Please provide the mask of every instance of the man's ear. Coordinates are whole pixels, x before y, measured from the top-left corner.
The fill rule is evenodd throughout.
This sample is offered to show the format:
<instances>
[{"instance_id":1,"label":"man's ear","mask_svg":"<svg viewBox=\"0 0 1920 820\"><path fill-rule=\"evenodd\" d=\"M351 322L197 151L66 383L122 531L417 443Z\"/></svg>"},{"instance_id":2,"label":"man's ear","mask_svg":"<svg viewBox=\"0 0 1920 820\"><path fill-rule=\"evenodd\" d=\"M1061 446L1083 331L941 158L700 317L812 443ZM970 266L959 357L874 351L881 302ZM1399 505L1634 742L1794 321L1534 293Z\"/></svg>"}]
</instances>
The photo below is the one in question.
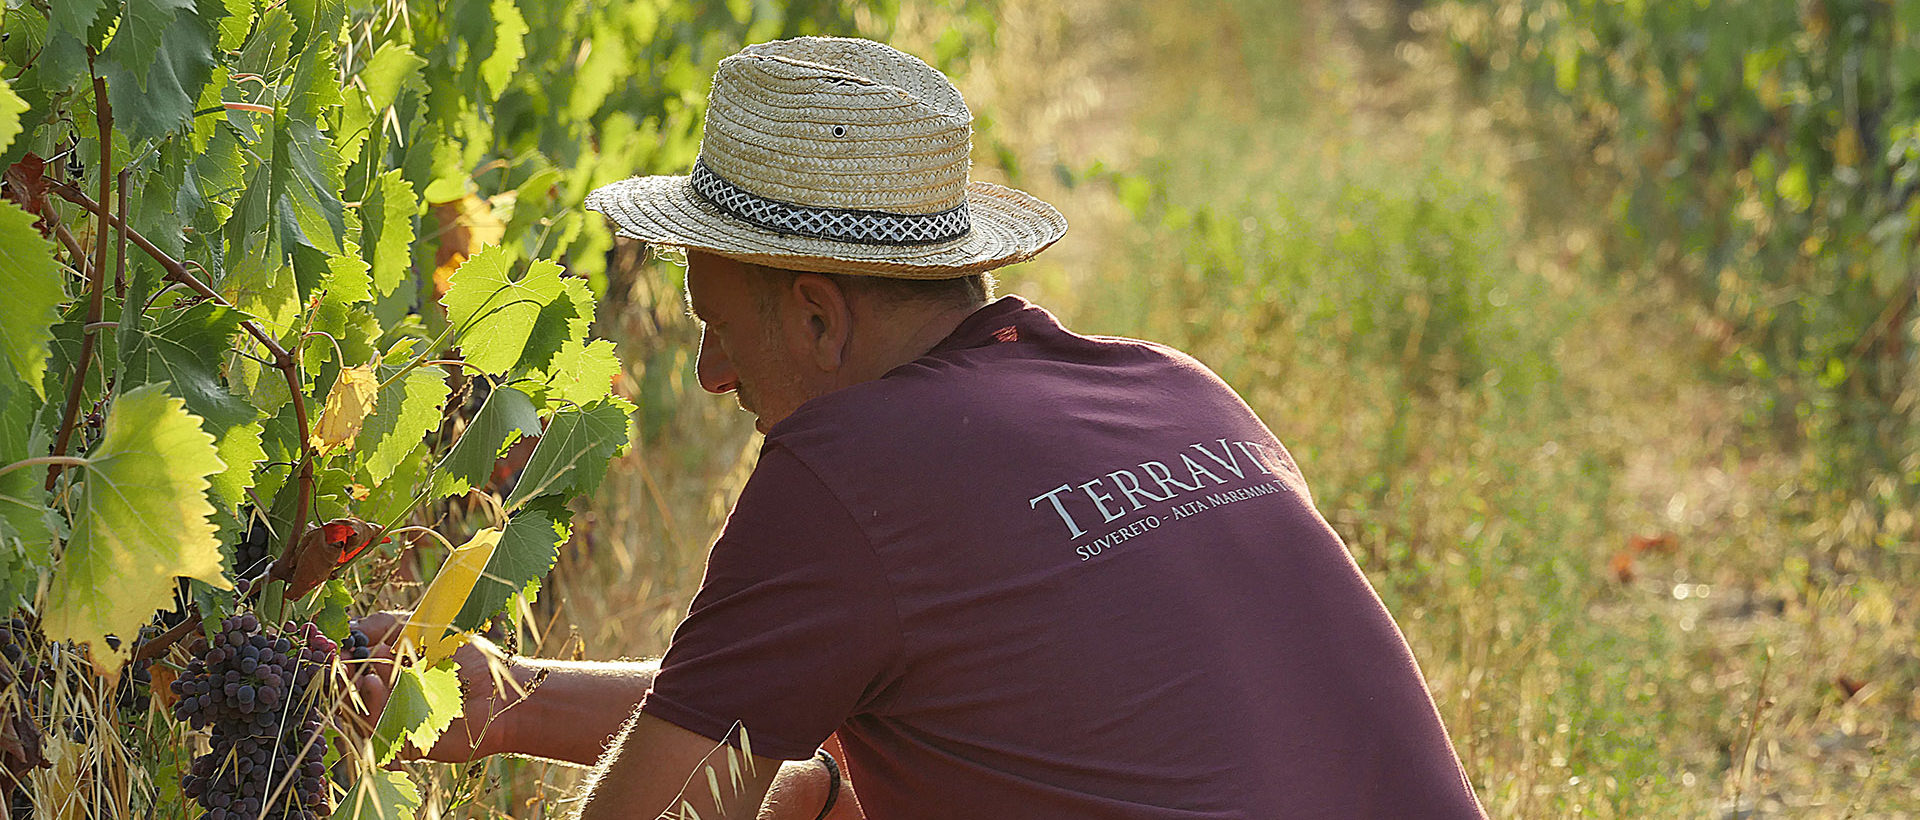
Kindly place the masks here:
<instances>
[{"instance_id":1,"label":"man's ear","mask_svg":"<svg viewBox=\"0 0 1920 820\"><path fill-rule=\"evenodd\" d=\"M836 281L818 274L803 273L794 277L791 286L791 295L799 312L805 334L806 353L822 371L835 372L845 364L853 331L853 313L845 292Z\"/></svg>"}]
</instances>

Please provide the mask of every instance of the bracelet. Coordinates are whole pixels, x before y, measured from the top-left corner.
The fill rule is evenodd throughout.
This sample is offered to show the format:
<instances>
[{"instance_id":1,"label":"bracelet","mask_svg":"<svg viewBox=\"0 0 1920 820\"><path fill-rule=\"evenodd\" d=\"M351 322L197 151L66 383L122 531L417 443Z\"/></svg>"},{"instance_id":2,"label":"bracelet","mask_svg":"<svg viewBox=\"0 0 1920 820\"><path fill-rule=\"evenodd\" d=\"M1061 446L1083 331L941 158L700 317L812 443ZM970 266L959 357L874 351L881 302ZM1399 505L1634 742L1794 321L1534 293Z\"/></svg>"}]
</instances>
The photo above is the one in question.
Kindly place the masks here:
<instances>
[{"instance_id":1,"label":"bracelet","mask_svg":"<svg viewBox=\"0 0 1920 820\"><path fill-rule=\"evenodd\" d=\"M839 765L827 750L819 748L813 758L821 763L829 774L828 793L825 803L817 816L815 820L824 820L836 805L841 783L841 775Z\"/></svg>"}]
</instances>

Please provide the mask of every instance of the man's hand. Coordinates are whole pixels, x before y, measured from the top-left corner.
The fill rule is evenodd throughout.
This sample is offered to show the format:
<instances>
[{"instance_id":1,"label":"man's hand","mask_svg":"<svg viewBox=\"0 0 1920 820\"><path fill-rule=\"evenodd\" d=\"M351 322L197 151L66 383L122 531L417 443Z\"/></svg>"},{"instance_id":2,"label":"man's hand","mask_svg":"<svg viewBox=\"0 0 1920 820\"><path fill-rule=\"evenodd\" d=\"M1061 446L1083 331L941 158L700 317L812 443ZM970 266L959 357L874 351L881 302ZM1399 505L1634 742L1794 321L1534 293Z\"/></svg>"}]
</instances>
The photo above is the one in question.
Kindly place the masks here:
<instances>
[{"instance_id":1,"label":"man's hand","mask_svg":"<svg viewBox=\"0 0 1920 820\"><path fill-rule=\"evenodd\" d=\"M440 736L432 749L423 751L408 745L400 754L407 759L425 759L444 762L466 762L484 756L514 749L506 738L508 722L500 719L502 711L523 699L539 672L516 663L485 638L474 637L453 653L463 693L463 711ZM402 612L380 612L359 619L354 625L369 637L374 654L354 671L357 691L366 708L368 726L375 724L388 701L395 665L391 646L409 614Z\"/></svg>"}]
</instances>

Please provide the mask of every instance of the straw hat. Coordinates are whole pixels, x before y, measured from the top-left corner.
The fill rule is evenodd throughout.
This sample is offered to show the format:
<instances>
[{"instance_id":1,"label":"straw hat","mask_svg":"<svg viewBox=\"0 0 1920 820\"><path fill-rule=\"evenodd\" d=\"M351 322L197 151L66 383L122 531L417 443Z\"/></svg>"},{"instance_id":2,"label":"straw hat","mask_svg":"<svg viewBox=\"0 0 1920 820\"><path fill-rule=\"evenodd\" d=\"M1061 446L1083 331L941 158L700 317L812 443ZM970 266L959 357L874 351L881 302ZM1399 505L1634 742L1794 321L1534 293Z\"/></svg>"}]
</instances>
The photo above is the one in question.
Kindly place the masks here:
<instances>
[{"instance_id":1,"label":"straw hat","mask_svg":"<svg viewBox=\"0 0 1920 820\"><path fill-rule=\"evenodd\" d=\"M587 197L586 206L613 219L621 234L654 243L704 250L749 262L792 269L919 279L949 278L985 271L1032 257L1064 235L1067 222L1055 208L1024 192L968 179L971 115L958 92L941 73L917 58L881 44L859 39L806 37L751 46L719 63L714 77L699 156L690 175L634 177L599 188Z\"/></svg>"}]
</instances>

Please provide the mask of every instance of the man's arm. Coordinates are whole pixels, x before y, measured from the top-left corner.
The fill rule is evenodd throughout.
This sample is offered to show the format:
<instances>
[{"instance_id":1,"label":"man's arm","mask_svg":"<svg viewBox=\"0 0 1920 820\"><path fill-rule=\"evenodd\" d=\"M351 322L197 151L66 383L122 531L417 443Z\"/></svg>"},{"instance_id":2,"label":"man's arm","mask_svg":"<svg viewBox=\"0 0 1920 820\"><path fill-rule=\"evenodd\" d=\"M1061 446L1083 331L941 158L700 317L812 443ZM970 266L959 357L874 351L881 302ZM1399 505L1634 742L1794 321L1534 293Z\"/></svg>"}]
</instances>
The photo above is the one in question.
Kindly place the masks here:
<instances>
[{"instance_id":1,"label":"man's arm","mask_svg":"<svg viewBox=\"0 0 1920 820\"><path fill-rule=\"evenodd\" d=\"M746 807L757 807L756 820L813 820L828 805L830 787L837 790L828 820L860 820L864 817L844 775L837 785L819 760L785 761L753 755L743 761L736 750L729 761L730 747L650 715L636 714L587 782L579 820L607 820L658 815L632 811L637 807L660 807L663 812L690 806L699 817L747 817ZM684 780L673 776L686 771Z\"/></svg>"},{"instance_id":2,"label":"man's arm","mask_svg":"<svg viewBox=\"0 0 1920 820\"><path fill-rule=\"evenodd\" d=\"M491 754L510 753L584 765L598 761L651 686L659 665L657 661L584 662L517 657L509 658L490 642L476 637L454 653L466 697L462 713L421 758L446 762L465 762ZM376 645L375 659L390 659L387 646L404 622L404 613L380 613L363 617L355 623ZM374 672L357 677L357 689L370 715L379 716L387 700L391 666L379 663Z\"/></svg>"},{"instance_id":3,"label":"man's arm","mask_svg":"<svg viewBox=\"0 0 1920 820\"><path fill-rule=\"evenodd\" d=\"M703 817L745 817L742 806L758 806L761 820L812 820L826 803L830 777L818 761L783 761L751 755L751 767L741 765L738 789L727 761L727 746L665 721L636 713L638 705L652 684L658 661L590 662L507 657L485 639L474 639L454 653L467 695L462 713L423 757L446 762L463 762L503 752L587 765L597 762L581 817L653 817L686 801ZM382 649L403 623L398 614L376 613L356 623ZM386 678L363 674L357 686L371 714L378 715L387 700ZM843 779L831 820L859 820L858 804ZM705 768L711 765L725 808L717 812ZM633 812L636 806L659 806L653 814Z\"/></svg>"}]
</instances>

